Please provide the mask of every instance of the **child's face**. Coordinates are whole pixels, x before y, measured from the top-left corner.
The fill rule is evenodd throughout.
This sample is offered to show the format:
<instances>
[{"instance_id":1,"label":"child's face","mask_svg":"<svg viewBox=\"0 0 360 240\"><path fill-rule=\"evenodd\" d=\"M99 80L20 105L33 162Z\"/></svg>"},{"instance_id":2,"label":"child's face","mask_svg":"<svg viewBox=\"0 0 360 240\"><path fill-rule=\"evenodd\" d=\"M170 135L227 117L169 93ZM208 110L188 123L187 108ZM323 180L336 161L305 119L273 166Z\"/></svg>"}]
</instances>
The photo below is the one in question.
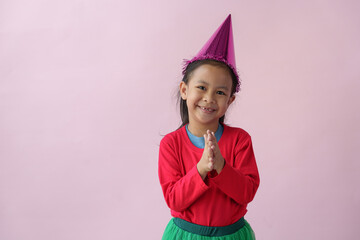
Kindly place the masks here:
<instances>
[{"instance_id":1,"label":"child's face","mask_svg":"<svg viewBox=\"0 0 360 240\"><path fill-rule=\"evenodd\" d=\"M180 87L180 92L182 99L186 100L189 114L189 123L195 126L209 127L209 129L216 127L216 129L220 119L226 112L229 106L234 100L236 96L231 96L232 82L231 76L228 70L222 67L204 64L194 70L190 76L188 83L181 82Z\"/></svg>"}]
</instances>

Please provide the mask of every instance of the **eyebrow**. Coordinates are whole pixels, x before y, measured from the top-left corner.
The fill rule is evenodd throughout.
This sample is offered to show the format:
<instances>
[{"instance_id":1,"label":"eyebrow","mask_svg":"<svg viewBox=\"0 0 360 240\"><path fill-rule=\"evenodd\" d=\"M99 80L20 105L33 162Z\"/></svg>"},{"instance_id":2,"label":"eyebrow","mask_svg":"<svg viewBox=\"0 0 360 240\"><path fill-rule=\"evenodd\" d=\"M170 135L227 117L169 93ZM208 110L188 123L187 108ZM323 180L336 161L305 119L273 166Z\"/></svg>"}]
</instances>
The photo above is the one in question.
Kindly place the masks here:
<instances>
[{"instance_id":1,"label":"eyebrow","mask_svg":"<svg viewBox=\"0 0 360 240\"><path fill-rule=\"evenodd\" d=\"M199 83L207 85L209 85L206 81L202 80L198 80L197 82L199 85ZM228 87L224 86L219 86L215 88L225 89L223 90L229 90Z\"/></svg>"}]
</instances>

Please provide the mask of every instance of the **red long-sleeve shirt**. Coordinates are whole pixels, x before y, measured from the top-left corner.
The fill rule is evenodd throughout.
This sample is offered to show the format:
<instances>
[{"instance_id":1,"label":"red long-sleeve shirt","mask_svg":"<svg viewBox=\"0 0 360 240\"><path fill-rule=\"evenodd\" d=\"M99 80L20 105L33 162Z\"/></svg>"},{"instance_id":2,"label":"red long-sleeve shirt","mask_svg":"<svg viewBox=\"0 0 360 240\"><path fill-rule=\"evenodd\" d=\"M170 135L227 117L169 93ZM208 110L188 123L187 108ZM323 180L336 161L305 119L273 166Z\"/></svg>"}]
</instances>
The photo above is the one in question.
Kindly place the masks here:
<instances>
[{"instance_id":1,"label":"red long-sleeve shirt","mask_svg":"<svg viewBox=\"0 0 360 240\"><path fill-rule=\"evenodd\" d=\"M235 222L245 215L247 204L252 201L259 185L259 175L254 154L250 135L242 129L228 126L223 123L224 131L218 143L222 155L225 160L225 165L218 176L215 171L210 172L204 182L197 170L197 164L203 154L203 150L193 145L187 135L185 127L179 129L166 135L160 142L159 158L159 178L165 199L167 204L171 210L171 215L193 223L208 226L226 226Z\"/></svg>"}]
</instances>

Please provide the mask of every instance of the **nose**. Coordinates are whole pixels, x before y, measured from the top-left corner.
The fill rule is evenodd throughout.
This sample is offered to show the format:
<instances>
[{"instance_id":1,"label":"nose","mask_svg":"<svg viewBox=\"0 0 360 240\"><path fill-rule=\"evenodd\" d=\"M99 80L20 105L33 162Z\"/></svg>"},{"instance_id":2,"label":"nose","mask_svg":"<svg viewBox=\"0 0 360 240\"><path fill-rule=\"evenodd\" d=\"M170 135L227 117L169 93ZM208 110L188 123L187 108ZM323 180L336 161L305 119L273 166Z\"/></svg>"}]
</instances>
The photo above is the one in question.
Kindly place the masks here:
<instances>
[{"instance_id":1,"label":"nose","mask_svg":"<svg viewBox=\"0 0 360 240\"><path fill-rule=\"evenodd\" d=\"M213 103L215 101L214 98L213 94L210 92L206 92L208 93L205 93L203 97L203 101L209 103Z\"/></svg>"}]
</instances>

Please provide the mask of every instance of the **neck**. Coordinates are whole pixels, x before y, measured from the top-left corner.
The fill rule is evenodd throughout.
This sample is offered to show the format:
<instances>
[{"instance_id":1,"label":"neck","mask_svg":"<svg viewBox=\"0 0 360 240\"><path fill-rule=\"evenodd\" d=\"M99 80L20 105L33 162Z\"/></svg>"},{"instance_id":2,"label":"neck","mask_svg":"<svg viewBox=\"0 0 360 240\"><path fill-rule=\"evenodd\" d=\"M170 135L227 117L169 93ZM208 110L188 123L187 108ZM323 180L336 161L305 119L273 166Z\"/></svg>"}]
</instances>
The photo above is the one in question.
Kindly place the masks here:
<instances>
[{"instance_id":1,"label":"neck","mask_svg":"<svg viewBox=\"0 0 360 240\"><path fill-rule=\"evenodd\" d=\"M197 125L189 123L188 128L189 131L194 135L198 137L203 137L204 134L209 130L215 133L216 132L218 128L219 122L214 122L216 123L205 125Z\"/></svg>"}]
</instances>

